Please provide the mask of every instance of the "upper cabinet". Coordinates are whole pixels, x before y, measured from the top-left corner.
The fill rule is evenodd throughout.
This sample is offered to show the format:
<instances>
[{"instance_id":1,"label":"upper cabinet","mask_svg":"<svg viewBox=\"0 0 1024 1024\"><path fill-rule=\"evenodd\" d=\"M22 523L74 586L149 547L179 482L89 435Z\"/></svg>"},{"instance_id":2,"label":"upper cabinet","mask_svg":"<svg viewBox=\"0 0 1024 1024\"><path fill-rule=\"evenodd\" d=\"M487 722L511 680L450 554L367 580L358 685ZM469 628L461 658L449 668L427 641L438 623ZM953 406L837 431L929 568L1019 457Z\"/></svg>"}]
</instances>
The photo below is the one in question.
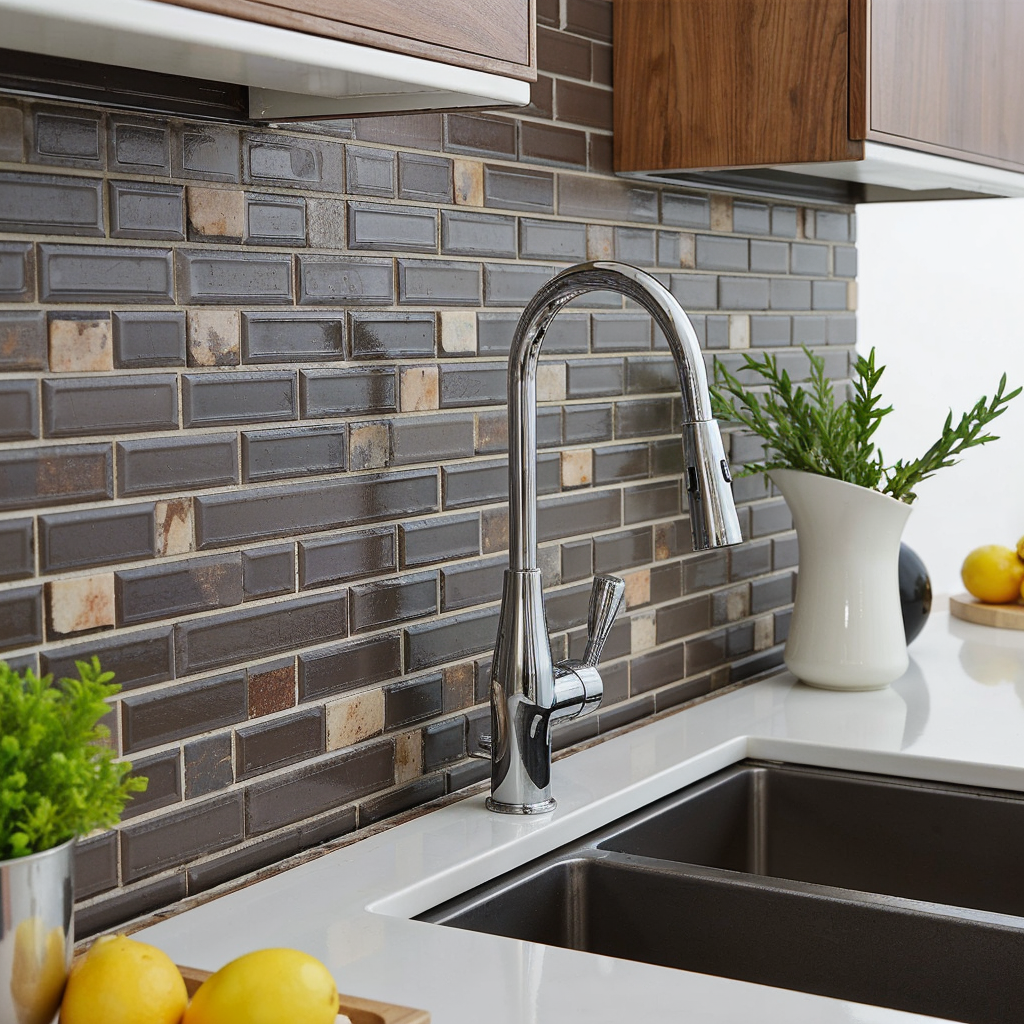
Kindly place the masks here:
<instances>
[{"instance_id":1,"label":"upper cabinet","mask_svg":"<svg viewBox=\"0 0 1024 1024\"><path fill-rule=\"evenodd\" d=\"M619 173L676 181L693 181L748 191L850 201L1024 194L1024 4L1017 0L617 0L614 5L615 165Z\"/></svg>"},{"instance_id":2,"label":"upper cabinet","mask_svg":"<svg viewBox=\"0 0 1024 1024\"><path fill-rule=\"evenodd\" d=\"M91 4L80 0L0 0L0 43L5 49L85 62L92 66L122 68L247 87L249 118L268 121L447 108L528 104L531 84L536 78L534 0L111 0Z\"/></svg>"}]
</instances>

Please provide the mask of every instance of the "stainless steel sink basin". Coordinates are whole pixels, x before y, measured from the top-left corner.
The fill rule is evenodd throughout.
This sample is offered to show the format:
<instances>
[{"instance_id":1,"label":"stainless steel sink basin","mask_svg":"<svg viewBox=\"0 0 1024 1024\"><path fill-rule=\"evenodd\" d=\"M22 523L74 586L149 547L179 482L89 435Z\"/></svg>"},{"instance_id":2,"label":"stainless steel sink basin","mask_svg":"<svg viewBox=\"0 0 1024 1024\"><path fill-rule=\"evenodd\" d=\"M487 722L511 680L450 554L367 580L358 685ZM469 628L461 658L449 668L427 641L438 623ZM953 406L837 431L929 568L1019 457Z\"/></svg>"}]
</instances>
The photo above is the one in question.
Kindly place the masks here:
<instances>
[{"instance_id":1,"label":"stainless steel sink basin","mask_svg":"<svg viewBox=\"0 0 1024 1024\"><path fill-rule=\"evenodd\" d=\"M1024 915L1024 795L840 772L751 762L737 765L551 855L421 915L420 920L980 1024L1024 1021Z\"/></svg>"}]
</instances>

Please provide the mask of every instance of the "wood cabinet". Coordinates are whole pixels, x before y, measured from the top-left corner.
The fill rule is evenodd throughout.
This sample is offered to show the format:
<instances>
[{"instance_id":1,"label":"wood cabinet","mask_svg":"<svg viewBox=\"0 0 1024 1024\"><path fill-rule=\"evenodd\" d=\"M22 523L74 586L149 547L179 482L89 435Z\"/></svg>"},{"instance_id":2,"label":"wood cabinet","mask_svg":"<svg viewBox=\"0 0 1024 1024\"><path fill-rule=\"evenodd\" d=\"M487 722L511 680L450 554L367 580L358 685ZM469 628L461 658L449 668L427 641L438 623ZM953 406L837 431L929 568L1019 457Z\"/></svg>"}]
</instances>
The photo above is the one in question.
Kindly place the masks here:
<instances>
[{"instance_id":1,"label":"wood cabinet","mask_svg":"<svg viewBox=\"0 0 1024 1024\"><path fill-rule=\"evenodd\" d=\"M241 20L296 30L320 36L377 47L382 50L441 61L461 67L493 72L529 81L536 80L533 0L162 0L166 3L228 16Z\"/></svg>"},{"instance_id":2,"label":"wood cabinet","mask_svg":"<svg viewBox=\"0 0 1024 1024\"><path fill-rule=\"evenodd\" d=\"M1024 4L1017 0L617 0L614 5L615 165L619 172L680 180L698 172L709 181L744 182L769 191L828 190L827 181L837 182L835 198L912 198L896 192L917 191L923 199L942 194L1024 194L1024 106Z\"/></svg>"}]
</instances>

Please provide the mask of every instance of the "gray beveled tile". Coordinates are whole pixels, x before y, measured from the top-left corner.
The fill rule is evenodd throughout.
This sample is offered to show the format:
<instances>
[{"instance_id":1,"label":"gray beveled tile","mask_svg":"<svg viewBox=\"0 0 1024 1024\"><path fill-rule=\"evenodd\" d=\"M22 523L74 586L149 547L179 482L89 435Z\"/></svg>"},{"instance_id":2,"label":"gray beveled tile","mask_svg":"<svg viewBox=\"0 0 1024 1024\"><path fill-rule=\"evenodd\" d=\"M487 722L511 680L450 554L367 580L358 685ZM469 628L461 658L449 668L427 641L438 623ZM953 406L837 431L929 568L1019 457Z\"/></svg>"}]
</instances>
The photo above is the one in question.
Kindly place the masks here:
<instances>
[{"instance_id":1,"label":"gray beveled tile","mask_svg":"<svg viewBox=\"0 0 1024 1024\"><path fill-rule=\"evenodd\" d=\"M101 302L110 301L170 303L174 301L174 287L172 253L169 249L60 245L41 244L39 248L41 297L44 301L61 302Z\"/></svg>"},{"instance_id":2,"label":"gray beveled tile","mask_svg":"<svg viewBox=\"0 0 1024 1024\"><path fill-rule=\"evenodd\" d=\"M61 177L39 174L0 173L0 188L3 194L3 201L0 205L0 230L14 233L59 234L102 237L104 233L101 181L84 178Z\"/></svg>"}]
</instances>

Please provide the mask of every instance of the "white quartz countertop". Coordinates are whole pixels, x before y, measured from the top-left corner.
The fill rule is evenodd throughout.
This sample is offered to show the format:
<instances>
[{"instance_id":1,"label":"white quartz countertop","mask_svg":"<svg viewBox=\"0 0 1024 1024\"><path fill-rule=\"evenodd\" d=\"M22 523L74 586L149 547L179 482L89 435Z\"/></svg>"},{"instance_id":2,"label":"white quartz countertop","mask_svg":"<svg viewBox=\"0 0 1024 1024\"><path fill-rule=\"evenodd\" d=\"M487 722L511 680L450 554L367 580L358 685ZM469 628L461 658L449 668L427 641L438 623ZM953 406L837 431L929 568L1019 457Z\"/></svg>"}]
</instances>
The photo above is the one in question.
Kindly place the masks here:
<instances>
[{"instance_id":1,"label":"white quartz countertop","mask_svg":"<svg viewBox=\"0 0 1024 1024\"><path fill-rule=\"evenodd\" d=\"M558 808L549 815L522 818L489 813L477 794L201 905L137 933L137 937L164 949L179 963L213 970L246 951L269 946L302 948L328 964L342 992L429 1010L436 1024L541 1024L684 1021L688 1024L893 1024L933 1019L890 1010L419 922L409 918L748 756L1024 792L1024 632L970 625L938 611L910 648L911 668L890 690L842 694L810 689L781 674L652 722L555 762L552 777Z\"/></svg>"}]
</instances>

